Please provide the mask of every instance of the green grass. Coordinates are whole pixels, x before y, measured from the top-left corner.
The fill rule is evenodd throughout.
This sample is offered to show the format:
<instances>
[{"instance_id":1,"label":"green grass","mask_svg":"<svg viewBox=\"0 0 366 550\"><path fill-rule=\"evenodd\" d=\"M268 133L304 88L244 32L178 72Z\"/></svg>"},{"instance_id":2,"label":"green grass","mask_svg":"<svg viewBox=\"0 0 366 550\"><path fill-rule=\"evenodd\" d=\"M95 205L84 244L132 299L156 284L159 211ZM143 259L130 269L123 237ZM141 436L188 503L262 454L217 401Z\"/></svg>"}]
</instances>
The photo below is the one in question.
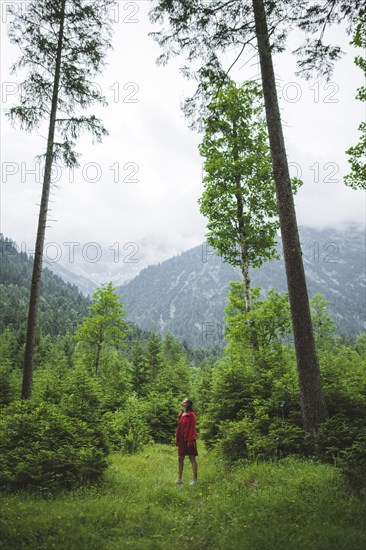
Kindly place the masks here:
<instances>
[{"instance_id":1,"label":"green grass","mask_svg":"<svg viewBox=\"0 0 366 550\"><path fill-rule=\"evenodd\" d=\"M136 456L113 455L103 485L56 495L4 494L1 500L0 548L12 550L24 549L97 550L144 549L179 549L188 545L189 549L262 550L364 550L366 546L366 501L350 493L339 471L332 467L292 458L275 463L252 464L227 470L214 455L201 451L199 458L199 483L193 487L188 484L191 477L191 469L188 459L185 465L184 485L176 486L176 450L172 446L152 445Z\"/></svg>"}]
</instances>

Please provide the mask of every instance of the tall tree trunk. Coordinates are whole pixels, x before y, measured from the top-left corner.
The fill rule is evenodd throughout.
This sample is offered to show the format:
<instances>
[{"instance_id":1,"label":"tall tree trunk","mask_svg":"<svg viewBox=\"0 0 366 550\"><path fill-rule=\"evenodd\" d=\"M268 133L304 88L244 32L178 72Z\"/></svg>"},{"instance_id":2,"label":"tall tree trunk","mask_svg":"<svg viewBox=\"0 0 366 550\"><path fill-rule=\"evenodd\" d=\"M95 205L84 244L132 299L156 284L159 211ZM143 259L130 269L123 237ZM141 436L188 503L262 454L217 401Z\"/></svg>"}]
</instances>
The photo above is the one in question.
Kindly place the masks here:
<instances>
[{"instance_id":1,"label":"tall tree trunk","mask_svg":"<svg viewBox=\"0 0 366 550\"><path fill-rule=\"evenodd\" d=\"M46 154L44 175L36 241L30 295L24 363L23 370L22 399L26 399L30 398L32 390L32 379L34 356L36 328L41 277L43 252L47 219L49 198L51 182L51 174L53 159L53 151L59 89L64 32L65 10L66 0L62 0L60 16L60 24L56 57L51 109Z\"/></svg>"},{"instance_id":2,"label":"tall tree trunk","mask_svg":"<svg viewBox=\"0 0 366 550\"><path fill-rule=\"evenodd\" d=\"M263 86L267 121L277 198L287 280L291 310L299 378L300 396L304 427L307 431L315 432L318 426L327 416L327 412L322 385L311 321L310 310L295 211L278 102L266 16L263 0L252 0L254 13Z\"/></svg>"},{"instance_id":3,"label":"tall tree trunk","mask_svg":"<svg viewBox=\"0 0 366 550\"><path fill-rule=\"evenodd\" d=\"M95 376L98 377L99 375L99 369L100 355L102 346L102 342L98 340L97 347L95 361Z\"/></svg>"},{"instance_id":4,"label":"tall tree trunk","mask_svg":"<svg viewBox=\"0 0 366 550\"><path fill-rule=\"evenodd\" d=\"M241 180L241 176L238 170L236 170L236 165L239 158L239 154L237 142L237 123L235 119L233 119L233 159L235 163L235 181L236 191L235 195L237 204L237 214L240 246L241 264L241 271L243 276L246 307L246 312L249 313L252 311L253 307L251 291L251 281L249 273L249 266L247 248L245 240L245 229L244 206L242 194ZM253 350L258 350L258 340L252 319L249 323L250 340L250 344Z\"/></svg>"},{"instance_id":5,"label":"tall tree trunk","mask_svg":"<svg viewBox=\"0 0 366 550\"><path fill-rule=\"evenodd\" d=\"M243 278L244 284L244 291L246 303L246 309L247 313L251 312L253 308L252 298L251 291L251 281L249 273L249 267L247 259L243 256L245 252L242 249L242 257L241 270Z\"/></svg>"},{"instance_id":6,"label":"tall tree trunk","mask_svg":"<svg viewBox=\"0 0 366 550\"><path fill-rule=\"evenodd\" d=\"M249 273L249 268L247 256L247 249L245 239L245 229L244 208L241 183L241 175L237 169L237 165L239 158L239 154L237 142L237 121L232 118L233 158L235 165L235 184L236 190L235 195L237 207L238 233L240 248L240 265L244 282L246 305L246 311L249 312L252 310L252 305L250 284L251 284Z\"/></svg>"}]
</instances>

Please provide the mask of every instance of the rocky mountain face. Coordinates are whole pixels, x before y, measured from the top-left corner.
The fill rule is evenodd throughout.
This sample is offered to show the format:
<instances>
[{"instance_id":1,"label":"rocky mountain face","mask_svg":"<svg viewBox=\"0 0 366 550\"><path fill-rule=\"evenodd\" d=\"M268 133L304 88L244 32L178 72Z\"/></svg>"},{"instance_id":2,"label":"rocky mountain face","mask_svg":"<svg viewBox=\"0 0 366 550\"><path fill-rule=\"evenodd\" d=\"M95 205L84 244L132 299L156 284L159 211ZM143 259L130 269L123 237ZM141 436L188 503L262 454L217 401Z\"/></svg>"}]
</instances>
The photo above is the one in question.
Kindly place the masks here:
<instances>
[{"instance_id":1,"label":"rocky mountain face","mask_svg":"<svg viewBox=\"0 0 366 550\"><path fill-rule=\"evenodd\" d=\"M162 333L171 332L180 339L196 347L221 347L224 343L224 309L226 304L229 281L241 280L240 271L223 262L207 245L203 244L159 264L145 268L131 281L119 288L126 306L127 318L146 330L156 330ZM300 231L304 263L310 297L316 293L323 293L329 302L328 309L338 328L338 333L353 336L365 329L365 232L355 227L350 227L341 232L331 229L319 230L303 227ZM251 271L252 286L260 286L265 294L271 287L285 293L287 289L281 242L277 245L282 258Z\"/></svg>"},{"instance_id":2,"label":"rocky mountain face","mask_svg":"<svg viewBox=\"0 0 366 550\"><path fill-rule=\"evenodd\" d=\"M77 274L69 270L58 263L55 262L51 264L46 265L54 274L60 277L69 284L76 285L81 293L85 296L91 296L96 290L98 288L97 284L82 275Z\"/></svg>"}]
</instances>

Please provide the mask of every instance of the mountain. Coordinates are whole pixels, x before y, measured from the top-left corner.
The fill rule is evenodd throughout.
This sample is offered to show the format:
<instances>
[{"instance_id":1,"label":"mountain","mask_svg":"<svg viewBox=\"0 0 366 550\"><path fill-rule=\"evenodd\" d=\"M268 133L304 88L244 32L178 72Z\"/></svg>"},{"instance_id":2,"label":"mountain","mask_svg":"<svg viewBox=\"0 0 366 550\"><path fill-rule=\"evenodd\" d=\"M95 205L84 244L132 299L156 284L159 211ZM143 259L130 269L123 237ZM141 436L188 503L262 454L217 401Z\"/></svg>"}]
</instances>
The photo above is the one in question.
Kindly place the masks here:
<instances>
[{"instance_id":1,"label":"mountain","mask_svg":"<svg viewBox=\"0 0 366 550\"><path fill-rule=\"evenodd\" d=\"M224 309L226 304L229 281L241 280L240 271L223 262L207 245L203 244L159 264L148 267L142 270L139 275L119 289L126 307L127 319L146 330L156 330L162 333L171 332L177 337L196 347L205 347L222 346L224 342ZM300 235L309 294L323 293L329 302L328 309L337 326L337 333L354 336L365 328L365 233L356 227L350 227L340 232L333 229L318 230L301 226ZM279 239L278 248L281 258L272 262L268 262L259 269L251 270L252 285L261 287L265 294L271 287L281 292L286 292L287 288L281 243Z\"/></svg>"},{"instance_id":2,"label":"mountain","mask_svg":"<svg viewBox=\"0 0 366 550\"><path fill-rule=\"evenodd\" d=\"M58 263L54 262L47 265L48 269L52 271L56 275L62 278L63 281L72 285L75 285L81 293L85 296L90 296L94 293L98 286L96 283L85 277L72 272Z\"/></svg>"},{"instance_id":3,"label":"mountain","mask_svg":"<svg viewBox=\"0 0 366 550\"><path fill-rule=\"evenodd\" d=\"M19 252L16 243L0 234L0 333L8 326L16 330L23 330L27 320L30 286L33 267L33 258L24 252ZM44 334L56 335L63 334L68 330L73 331L87 313L90 301L80 293L76 286L65 282L46 267L42 270L41 283L41 294L39 304L39 326Z\"/></svg>"}]
</instances>

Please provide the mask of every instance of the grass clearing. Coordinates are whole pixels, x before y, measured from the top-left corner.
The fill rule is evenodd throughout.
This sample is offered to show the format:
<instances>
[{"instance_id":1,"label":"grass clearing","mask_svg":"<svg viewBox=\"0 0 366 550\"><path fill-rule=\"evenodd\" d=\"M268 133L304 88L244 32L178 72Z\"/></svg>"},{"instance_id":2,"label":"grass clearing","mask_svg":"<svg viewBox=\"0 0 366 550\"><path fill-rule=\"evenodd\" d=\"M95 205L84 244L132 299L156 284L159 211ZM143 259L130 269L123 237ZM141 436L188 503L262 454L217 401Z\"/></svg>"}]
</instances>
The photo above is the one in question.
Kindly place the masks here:
<instances>
[{"instance_id":1,"label":"grass clearing","mask_svg":"<svg viewBox=\"0 0 366 550\"><path fill-rule=\"evenodd\" d=\"M54 495L4 494L1 502L0 549L11 549L114 550L128 548L139 550L178 549L188 544L190 548L199 550L208 548L240 550L364 550L366 546L366 500L350 493L340 473L336 468L291 457L276 463L256 463L227 470L215 456L202 450L199 457L199 483L193 487L188 485L191 475L191 466L186 459L183 485L175 486L177 460L175 448L162 445L150 445L142 453L133 456L113 455L103 485Z\"/></svg>"}]
</instances>

